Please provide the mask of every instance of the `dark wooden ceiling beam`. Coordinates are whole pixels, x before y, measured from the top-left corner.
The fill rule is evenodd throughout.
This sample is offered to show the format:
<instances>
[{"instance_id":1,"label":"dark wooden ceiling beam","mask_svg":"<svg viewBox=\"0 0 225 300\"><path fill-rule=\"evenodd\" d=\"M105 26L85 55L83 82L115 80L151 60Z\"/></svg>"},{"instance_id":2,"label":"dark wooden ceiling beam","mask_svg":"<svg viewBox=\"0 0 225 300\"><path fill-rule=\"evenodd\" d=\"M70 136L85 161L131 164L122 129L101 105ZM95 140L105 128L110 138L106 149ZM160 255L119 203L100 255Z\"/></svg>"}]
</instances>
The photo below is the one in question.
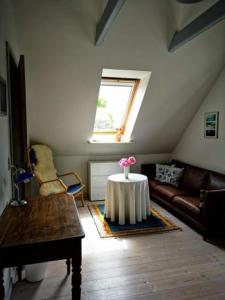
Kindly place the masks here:
<instances>
[{"instance_id":1,"label":"dark wooden ceiling beam","mask_svg":"<svg viewBox=\"0 0 225 300\"><path fill-rule=\"evenodd\" d=\"M184 4L191 4L203 1L204 0L178 0L176 1Z\"/></svg>"},{"instance_id":2,"label":"dark wooden ceiling beam","mask_svg":"<svg viewBox=\"0 0 225 300\"><path fill-rule=\"evenodd\" d=\"M102 43L106 35L113 23L121 8L125 2L127 0L108 0L108 2L101 18L96 28L95 45L98 46Z\"/></svg>"},{"instance_id":3,"label":"dark wooden ceiling beam","mask_svg":"<svg viewBox=\"0 0 225 300\"><path fill-rule=\"evenodd\" d=\"M173 52L174 51L188 42L192 39L216 24L222 20L225 19L225 0L220 0L211 7L204 12L198 17L180 31L175 33L169 47L169 52Z\"/></svg>"}]
</instances>

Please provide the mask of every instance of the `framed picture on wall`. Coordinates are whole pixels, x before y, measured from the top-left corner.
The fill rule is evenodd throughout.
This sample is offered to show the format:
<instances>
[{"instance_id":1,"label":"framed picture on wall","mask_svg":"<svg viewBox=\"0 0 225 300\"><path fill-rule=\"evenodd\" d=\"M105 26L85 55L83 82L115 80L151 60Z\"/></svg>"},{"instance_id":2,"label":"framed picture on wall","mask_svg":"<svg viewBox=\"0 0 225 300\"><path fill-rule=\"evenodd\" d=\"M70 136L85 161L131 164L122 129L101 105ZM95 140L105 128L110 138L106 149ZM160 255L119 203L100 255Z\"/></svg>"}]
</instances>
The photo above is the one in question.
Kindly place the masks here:
<instances>
[{"instance_id":1,"label":"framed picture on wall","mask_svg":"<svg viewBox=\"0 0 225 300\"><path fill-rule=\"evenodd\" d=\"M0 115L7 115L7 105L6 88L6 82L0 75Z\"/></svg>"},{"instance_id":2,"label":"framed picture on wall","mask_svg":"<svg viewBox=\"0 0 225 300\"><path fill-rule=\"evenodd\" d=\"M206 114L205 112L204 123L204 134L205 138L218 138L218 124L219 112L207 112Z\"/></svg>"}]
</instances>

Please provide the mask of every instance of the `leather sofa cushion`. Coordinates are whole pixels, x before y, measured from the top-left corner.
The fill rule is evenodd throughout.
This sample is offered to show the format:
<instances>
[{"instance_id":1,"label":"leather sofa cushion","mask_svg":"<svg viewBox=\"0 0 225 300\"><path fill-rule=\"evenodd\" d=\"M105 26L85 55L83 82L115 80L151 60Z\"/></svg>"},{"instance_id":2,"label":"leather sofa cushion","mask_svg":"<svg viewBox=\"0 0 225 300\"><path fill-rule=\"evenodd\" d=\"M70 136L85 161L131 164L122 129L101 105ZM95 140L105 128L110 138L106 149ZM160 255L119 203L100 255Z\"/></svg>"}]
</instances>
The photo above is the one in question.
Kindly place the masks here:
<instances>
[{"instance_id":1,"label":"leather sofa cushion","mask_svg":"<svg viewBox=\"0 0 225 300\"><path fill-rule=\"evenodd\" d=\"M201 207L200 201L200 197L195 196L191 196L180 195L173 197L173 202L175 206L176 206L182 210L186 212L188 213L186 214L199 215L200 213L200 205Z\"/></svg>"},{"instance_id":2,"label":"leather sofa cushion","mask_svg":"<svg viewBox=\"0 0 225 300\"><path fill-rule=\"evenodd\" d=\"M195 167L190 166L186 166L184 170L181 185L181 187L195 194L199 194L201 189L203 189L207 178L208 172L205 170Z\"/></svg>"},{"instance_id":3,"label":"leather sofa cushion","mask_svg":"<svg viewBox=\"0 0 225 300\"><path fill-rule=\"evenodd\" d=\"M154 190L155 195L157 192L161 198L165 197L165 199L172 201L172 198L176 195L189 195L191 194L187 191L181 188L173 186L165 185L163 185L159 184L161 185L156 185L154 189Z\"/></svg>"},{"instance_id":4,"label":"leather sofa cushion","mask_svg":"<svg viewBox=\"0 0 225 300\"><path fill-rule=\"evenodd\" d=\"M206 189L209 190L225 189L225 175L217 173L211 172L213 173L209 173L209 176L207 185Z\"/></svg>"},{"instance_id":5,"label":"leather sofa cushion","mask_svg":"<svg viewBox=\"0 0 225 300\"><path fill-rule=\"evenodd\" d=\"M149 182L149 183L150 192L152 188L153 190L156 186L157 185L161 183L159 181L154 179L150 179Z\"/></svg>"}]
</instances>

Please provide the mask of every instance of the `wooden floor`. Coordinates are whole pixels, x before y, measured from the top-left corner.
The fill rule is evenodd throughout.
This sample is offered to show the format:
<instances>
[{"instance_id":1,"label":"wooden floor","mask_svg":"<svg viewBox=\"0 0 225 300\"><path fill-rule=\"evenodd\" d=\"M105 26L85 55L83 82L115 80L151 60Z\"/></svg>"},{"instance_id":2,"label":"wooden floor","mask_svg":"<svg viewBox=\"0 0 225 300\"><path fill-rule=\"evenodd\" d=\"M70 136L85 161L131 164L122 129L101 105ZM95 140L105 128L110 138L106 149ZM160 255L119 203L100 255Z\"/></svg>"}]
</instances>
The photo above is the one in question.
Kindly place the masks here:
<instances>
[{"instance_id":1,"label":"wooden floor","mask_svg":"<svg viewBox=\"0 0 225 300\"><path fill-rule=\"evenodd\" d=\"M170 214L153 203L155 207L168 216L177 224L182 227L183 231L175 231L164 233L139 235L122 238L116 238L100 239L97 230L87 207L78 209L86 235L83 244L82 299L101 300L109 300L113 299L120 300L162 300L197 299L220 300L225 299L225 251L203 241L201 236ZM32 300L49 299L66 300L71 299L71 277L66 277L66 269L64 261L49 263L46 279L39 283L32 283L22 282L17 284L13 291L12 300Z\"/></svg>"}]
</instances>

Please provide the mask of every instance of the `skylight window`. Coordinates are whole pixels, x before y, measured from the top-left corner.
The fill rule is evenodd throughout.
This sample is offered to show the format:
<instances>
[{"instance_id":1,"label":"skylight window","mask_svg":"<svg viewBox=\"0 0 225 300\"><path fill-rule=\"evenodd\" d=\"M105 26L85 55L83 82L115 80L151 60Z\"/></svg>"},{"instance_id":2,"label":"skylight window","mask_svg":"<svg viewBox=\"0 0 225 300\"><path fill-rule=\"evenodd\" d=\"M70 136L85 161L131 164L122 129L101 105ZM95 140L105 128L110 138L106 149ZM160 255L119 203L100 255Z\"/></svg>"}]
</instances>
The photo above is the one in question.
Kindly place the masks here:
<instances>
[{"instance_id":1,"label":"skylight window","mask_svg":"<svg viewBox=\"0 0 225 300\"><path fill-rule=\"evenodd\" d=\"M140 80L132 79L104 78L102 78L100 87L99 96L97 103L97 108L94 127L94 134L110 134L115 135L115 140L120 142L126 128L126 124L134 98L135 93Z\"/></svg>"},{"instance_id":2,"label":"skylight window","mask_svg":"<svg viewBox=\"0 0 225 300\"><path fill-rule=\"evenodd\" d=\"M132 131L144 96L151 73L146 71L136 71L103 69L98 98L93 134L90 142L129 142Z\"/></svg>"}]
</instances>

